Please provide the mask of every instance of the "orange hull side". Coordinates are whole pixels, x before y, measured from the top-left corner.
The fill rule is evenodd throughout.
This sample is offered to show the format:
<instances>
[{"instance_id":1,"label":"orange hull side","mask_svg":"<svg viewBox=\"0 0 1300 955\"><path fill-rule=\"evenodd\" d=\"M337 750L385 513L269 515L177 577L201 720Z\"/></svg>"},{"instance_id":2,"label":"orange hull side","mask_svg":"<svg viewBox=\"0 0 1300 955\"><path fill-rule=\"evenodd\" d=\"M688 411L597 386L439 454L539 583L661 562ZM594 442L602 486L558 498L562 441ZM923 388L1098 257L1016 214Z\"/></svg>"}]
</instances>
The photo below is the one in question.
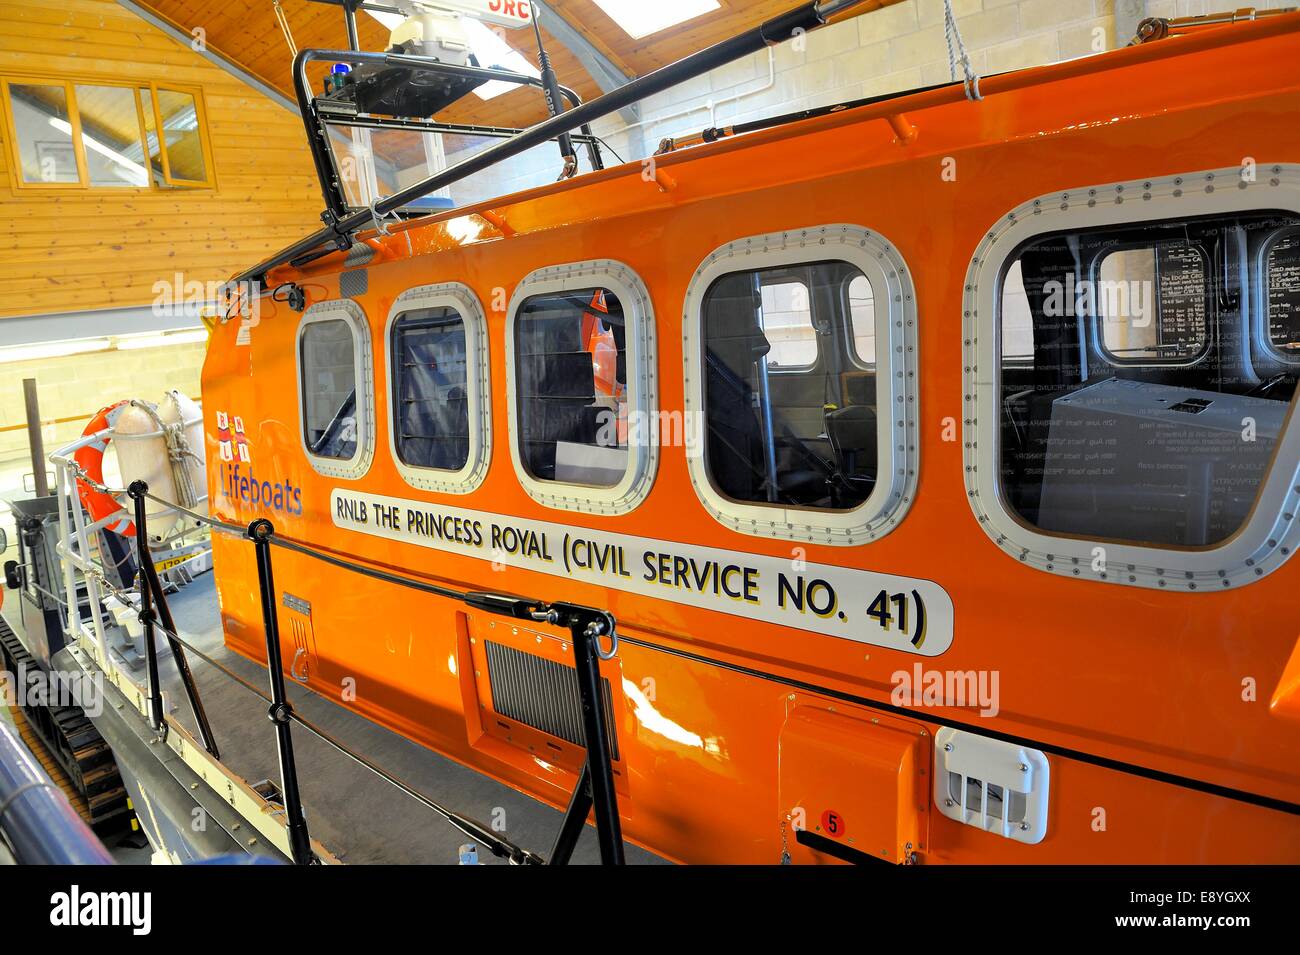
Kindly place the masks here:
<instances>
[{"instance_id":1,"label":"orange hull side","mask_svg":"<svg viewBox=\"0 0 1300 955\"><path fill-rule=\"evenodd\" d=\"M642 277L655 311L660 409L683 409L681 313L688 281L709 252L736 238L829 223L857 223L893 241L913 272L919 305L920 481L914 505L896 529L873 544L844 548L806 545L806 560L934 580L948 590L955 608L955 641L930 667L1000 671L1002 706L989 728L1295 803L1300 802L1300 725L1293 708L1268 706L1297 645L1297 561L1252 584L1225 592L1186 595L1067 579L1018 565L989 540L967 504L961 441L943 441L944 418L962 419L962 279L988 226L1028 198L1077 186L1238 165L1300 160L1299 16L1106 55L1102 63L1072 63L985 81L986 101L977 105L931 93L661 158L676 186L666 192L627 166L491 204L513 235L488 227L466 240L465 219L443 216L377 238L364 306L375 350L376 453L367 475L357 483L321 477L306 462L300 442L295 357L298 314L267 302L248 346L236 345L237 321L216 329L203 375L210 462L217 462L215 410L243 416L256 473L301 488L301 515L269 514L281 535L458 586L591 604L613 611L627 640L604 672L614 683L624 835L673 859L692 862L775 863L781 854L780 739L791 709L802 705L868 721L876 714L825 692L889 702L892 674L922 658L507 567L495 572L485 563L337 529L330 520L330 491L336 487L778 558L791 558L794 544L735 533L711 519L692 489L682 448L663 448L650 497L625 517L603 517L549 510L523 492L511 466L506 427L505 302L523 276L546 265L612 257ZM356 681L355 710L495 778L561 806L574 782L577 753L493 730L482 672L483 637L534 649L538 635L442 600L362 579L277 549L276 582L313 603L316 649L311 686L337 700L346 679ZM1038 845L1022 845L954 823L920 800L915 821L924 862L1300 862L1300 817L1054 756L1048 836ZM389 454L383 326L396 295L416 285L455 281L471 287L487 310L494 434L490 469L481 488L464 498L416 490L402 480ZM264 659L254 563L248 544L218 536L215 545L223 624L233 649ZM302 282L312 302L338 297L339 255L276 277ZM928 707L914 722L922 768L934 762L929 742L945 718L978 724L974 712ZM213 515L243 524L264 513L214 492ZM887 117L903 110L918 134L899 144ZM664 651L681 651L770 674L749 675ZM1259 686L1258 702L1241 701L1246 677ZM956 160L956 181L940 177L946 157ZM1094 828L1097 807L1106 809L1105 830ZM223 484L215 463L209 486Z\"/></svg>"}]
</instances>

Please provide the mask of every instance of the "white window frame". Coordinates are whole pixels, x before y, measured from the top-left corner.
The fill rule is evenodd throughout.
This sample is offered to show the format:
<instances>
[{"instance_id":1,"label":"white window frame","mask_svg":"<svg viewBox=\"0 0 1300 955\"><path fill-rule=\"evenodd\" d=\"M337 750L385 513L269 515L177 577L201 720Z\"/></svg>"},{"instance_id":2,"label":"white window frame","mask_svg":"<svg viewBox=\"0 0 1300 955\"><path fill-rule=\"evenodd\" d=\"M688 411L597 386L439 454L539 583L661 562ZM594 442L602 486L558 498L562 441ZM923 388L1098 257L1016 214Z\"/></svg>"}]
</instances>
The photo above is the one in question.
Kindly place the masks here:
<instances>
[{"instance_id":1,"label":"white window frame","mask_svg":"<svg viewBox=\"0 0 1300 955\"><path fill-rule=\"evenodd\" d=\"M1258 248L1256 261L1251 264L1251 274L1257 278L1257 295L1251 297L1256 313L1252 326L1253 339L1260 353L1254 357L1257 363L1270 366L1265 370L1274 372L1294 369L1300 362L1300 356L1290 355L1279 350L1272 340L1270 327L1269 302L1270 279L1269 256L1279 240L1292 233L1300 238L1300 226L1287 226L1277 230L1263 241Z\"/></svg>"},{"instance_id":2,"label":"white window frame","mask_svg":"<svg viewBox=\"0 0 1300 955\"><path fill-rule=\"evenodd\" d=\"M719 492L708 473L705 439L686 449L692 485L701 503L718 522L739 533L752 536L846 546L860 545L885 536L903 519L915 496L919 466L917 360L917 307L913 281L901 254L885 237L855 224L832 224L738 239L717 249L700 265L687 290L683 319L686 421L696 423L702 436L708 430L704 392L703 304L707 291L721 276L824 261L842 261L857 268L870 282L875 310L878 479L870 498L856 508L845 511L738 502Z\"/></svg>"},{"instance_id":3,"label":"white window frame","mask_svg":"<svg viewBox=\"0 0 1300 955\"><path fill-rule=\"evenodd\" d=\"M964 457L967 498L981 526L999 547L1024 564L1061 576L1150 588L1205 593L1246 584L1276 570L1300 544L1300 483L1300 427L1292 403L1269 470L1250 515L1239 531L1219 546L1193 550L1056 536L1025 525L1003 502L999 481L1000 405L1000 275L1021 244L1036 236L1063 231L1203 215L1278 210L1300 214L1300 165L1258 163L1255 179L1245 179L1239 166L1073 189L1037 197L1009 212L987 230L969 266L963 299L964 377Z\"/></svg>"},{"instance_id":4,"label":"white window frame","mask_svg":"<svg viewBox=\"0 0 1300 955\"><path fill-rule=\"evenodd\" d=\"M295 371L297 378L299 413L297 427L300 445L313 470L325 476L353 480L364 478L373 459L375 442L374 385L373 362L369 324L363 309L350 298L318 302L303 313L295 338ZM312 324L334 320L343 320L352 329L354 349L354 378L357 389L357 448L349 460L323 457L311 452L306 442L306 405L302 345L305 329Z\"/></svg>"},{"instance_id":5,"label":"white window frame","mask_svg":"<svg viewBox=\"0 0 1300 955\"><path fill-rule=\"evenodd\" d=\"M470 494L481 485L487 474L491 452L491 412L487 323L481 303L471 289L461 283L443 283L409 289L398 296L391 307L385 326L384 345L387 389L389 448L394 465L405 482L416 489L455 494ZM466 345L466 390L469 431L469 446L466 464L457 471L410 465L401 460L397 439L399 424L395 399L396 375L392 342L394 328L401 317L411 312L441 307L455 310L463 323Z\"/></svg>"},{"instance_id":6,"label":"white window frame","mask_svg":"<svg viewBox=\"0 0 1300 955\"><path fill-rule=\"evenodd\" d=\"M595 260L547 267L532 272L519 283L509 303L506 328L506 395L511 459L520 484L532 499L552 509L620 516L633 510L647 497L656 475L659 449L654 315L650 297L640 277L626 264L613 260ZM516 330L520 306L529 298L602 287L618 296L626 325L625 362L627 371L628 413L640 415L646 442L629 442L627 470L620 482L610 488L538 479L528 472L519 451L520 432L517 403Z\"/></svg>"},{"instance_id":7,"label":"white window frame","mask_svg":"<svg viewBox=\"0 0 1300 955\"><path fill-rule=\"evenodd\" d=\"M1116 368L1181 369L1191 368L1208 360L1219 340L1214 329L1207 324L1205 331L1206 339L1197 354L1190 359L1162 360L1150 357L1127 359L1115 354L1105 342L1105 316L1102 311L1099 297L1094 294L1087 318L1092 345L1098 359L1106 364ZM1097 254L1088 265L1087 274L1095 290L1101 279L1101 268L1105 258L1112 254L1146 248L1146 243L1121 245ZM1198 249L1204 272L1208 276L1210 264L1202 250ZM1159 321L1158 315L1154 320Z\"/></svg>"}]
</instances>

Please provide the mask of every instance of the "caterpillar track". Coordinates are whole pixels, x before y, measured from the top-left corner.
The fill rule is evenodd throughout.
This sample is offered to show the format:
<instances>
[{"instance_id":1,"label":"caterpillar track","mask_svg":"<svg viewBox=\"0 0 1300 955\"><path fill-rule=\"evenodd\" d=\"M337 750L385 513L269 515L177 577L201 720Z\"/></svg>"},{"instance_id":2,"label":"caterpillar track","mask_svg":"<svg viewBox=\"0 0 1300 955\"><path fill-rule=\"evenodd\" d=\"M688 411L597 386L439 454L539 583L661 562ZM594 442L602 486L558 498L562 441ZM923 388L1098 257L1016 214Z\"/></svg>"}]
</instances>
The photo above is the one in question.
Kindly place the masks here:
<instances>
[{"instance_id":1,"label":"caterpillar track","mask_svg":"<svg viewBox=\"0 0 1300 955\"><path fill-rule=\"evenodd\" d=\"M30 725L88 806L90 826L102 834L126 826L131 817L128 795L110 748L81 709L73 706L35 704L19 706ZM19 680L23 672L42 669L11 629L0 618L0 650L6 670Z\"/></svg>"}]
</instances>

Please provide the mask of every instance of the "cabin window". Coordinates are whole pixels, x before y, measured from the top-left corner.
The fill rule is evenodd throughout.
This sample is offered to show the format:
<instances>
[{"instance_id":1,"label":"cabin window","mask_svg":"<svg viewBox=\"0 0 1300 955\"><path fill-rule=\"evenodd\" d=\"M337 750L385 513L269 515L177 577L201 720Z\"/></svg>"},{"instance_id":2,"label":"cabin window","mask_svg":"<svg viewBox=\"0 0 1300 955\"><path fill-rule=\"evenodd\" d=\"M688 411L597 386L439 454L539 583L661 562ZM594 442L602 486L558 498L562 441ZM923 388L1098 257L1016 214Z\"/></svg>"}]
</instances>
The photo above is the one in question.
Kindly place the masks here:
<instances>
[{"instance_id":1,"label":"cabin window","mask_svg":"<svg viewBox=\"0 0 1300 955\"><path fill-rule=\"evenodd\" d=\"M87 188L99 190L203 188L212 186L210 148L200 92L158 84L92 80L0 78L7 118L15 185L21 188Z\"/></svg>"},{"instance_id":2,"label":"cabin window","mask_svg":"<svg viewBox=\"0 0 1300 955\"><path fill-rule=\"evenodd\" d=\"M740 240L714 252L696 274L687 301L687 417L698 422L698 442L687 454L696 493L718 520L744 533L845 544L868 541L892 529L908 506L915 480L915 373L915 301L906 267L892 246L874 234L852 226L831 226Z\"/></svg>"},{"instance_id":3,"label":"cabin window","mask_svg":"<svg viewBox=\"0 0 1300 955\"><path fill-rule=\"evenodd\" d=\"M443 307L407 313L393 327L391 346L394 356L393 398L397 428L395 436L398 458L407 465L453 471L463 469L468 459L469 433L467 383L467 352L464 320L452 309Z\"/></svg>"},{"instance_id":4,"label":"cabin window","mask_svg":"<svg viewBox=\"0 0 1300 955\"><path fill-rule=\"evenodd\" d=\"M519 442L521 458L529 474L537 480L605 487L617 485L627 472L629 452L625 317L618 295L606 288L585 288L559 294L538 295L525 300L516 314L515 338L518 385Z\"/></svg>"},{"instance_id":5,"label":"cabin window","mask_svg":"<svg viewBox=\"0 0 1300 955\"><path fill-rule=\"evenodd\" d=\"M305 312L300 326L298 342L299 393L304 447L313 466L322 473L342 477L360 476L368 466L372 443L372 375L370 371L369 338L364 315L355 303L345 300L320 303Z\"/></svg>"},{"instance_id":6,"label":"cabin window","mask_svg":"<svg viewBox=\"0 0 1300 955\"><path fill-rule=\"evenodd\" d=\"M660 437L660 421L653 411L652 317L648 296L635 274L616 262L544 269L525 279L512 302L508 356L510 372L513 455L523 484L535 498L553 506L610 513L629 511L648 491Z\"/></svg>"},{"instance_id":7,"label":"cabin window","mask_svg":"<svg viewBox=\"0 0 1300 955\"><path fill-rule=\"evenodd\" d=\"M1300 229L1300 183L1283 175L1244 185L1237 170L1051 194L1007 214L980 244L965 285L966 373L965 453L969 500L989 535L1018 559L1054 573L1156 587L1215 589L1261 575L1264 563L1290 553L1279 541L1295 505L1298 452L1287 428L1297 384L1295 370L1277 374L1259 367L1253 340L1264 308L1271 347L1290 335L1288 289L1300 291L1285 262L1291 246L1277 241L1263 258L1268 268L1252 267L1261 238ZM1214 182L1228 176L1221 193Z\"/></svg>"},{"instance_id":8,"label":"cabin window","mask_svg":"<svg viewBox=\"0 0 1300 955\"><path fill-rule=\"evenodd\" d=\"M305 436L309 450L316 456L338 459L349 459L355 454L357 446L357 414L356 407L355 344L351 329L344 320L330 320L315 323L305 329L302 338L302 362L306 393Z\"/></svg>"},{"instance_id":9,"label":"cabin window","mask_svg":"<svg viewBox=\"0 0 1300 955\"><path fill-rule=\"evenodd\" d=\"M486 323L476 296L464 285L450 283L411 289L399 295L390 314L387 337L391 411L390 433L394 461L405 480L416 487L453 493L467 493L476 487L486 472L486 452L490 437L488 420Z\"/></svg>"},{"instance_id":10,"label":"cabin window","mask_svg":"<svg viewBox=\"0 0 1300 955\"><path fill-rule=\"evenodd\" d=\"M878 470L875 390L871 379L847 374L855 368L856 351L841 344L856 340L849 295L854 282L867 282L859 270L848 263L829 261L726 274L715 280L703 297L703 319L706 375L703 394L707 418L706 458L711 479L719 491L735 501L843 511L860 506L873 492ZM791 330L807 328L806 335L792 340Z\"/></svg>"},{"instance_id":11,"label":"cabin window","mask_svg":"<svg viewBox=\"0 0 1300 955\"><path fill-rule=\"evenodd\" d=\"M1253 504L1284 423L1295 382L1260 395L1258 379L1241 373L1241 312L1249 298L1248 271L1225 260L1224 255L1244 257L1244 236L1277 218L1265 213L1127 224L1049 234L1027 242L1015 256L1032 326L1033 359L1002 374L1002 466L1005 498L1023 520L1046 531L1144 544L1208 548L1240 529ZM1003 312L1004 334L1018 332L1024 317L1015 300ZM1098 330L1094 349L1089 347L1089 326Z\"/></svg>"}]
</instances>

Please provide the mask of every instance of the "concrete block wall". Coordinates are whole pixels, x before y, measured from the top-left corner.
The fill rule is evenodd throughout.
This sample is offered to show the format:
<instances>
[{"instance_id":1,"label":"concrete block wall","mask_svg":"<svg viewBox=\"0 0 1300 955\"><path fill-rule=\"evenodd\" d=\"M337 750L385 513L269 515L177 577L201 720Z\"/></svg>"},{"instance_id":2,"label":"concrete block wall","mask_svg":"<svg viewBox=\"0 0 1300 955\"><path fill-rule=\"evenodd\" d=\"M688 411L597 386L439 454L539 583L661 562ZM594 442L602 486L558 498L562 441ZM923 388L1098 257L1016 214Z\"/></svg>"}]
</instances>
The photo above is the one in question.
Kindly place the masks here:
<instances>
[{"instance_id":1,"label":"concrete block wall","mask_svg":"<svg viewBox=\"0 0 1300 955\"><path fill-rule=\"evenodd\" d=\"M942 0L910 0L811 32L799 42L792 41L734 63L642 104L643 113L649 120L642 129L646 146L651 152L662 137L694 132L708 125L724 125L792 111L946 82L951 79ZM953 0L954 12L975 70L982 74L1020 69L1116 48L1116 40L1114 0ZM603 130L614 135L610 143L635 148L613 123Z\"/></svg>"},{"instance_id":2,"label":"concrete block wall","mask_svg":"<svg viewBox=\"0 0 1300 955\"><path fill-rule=\"evenodd\" d=\"M199 343L120 351L110 351L0 364L0 524L13 542L13 526L7 499L14 497L31 497L32 468L29 454L22 383L25 378L36 378L42 420L74 419L45 425L42 431L47 454L77 438L96 411L121 399L135 397L157 402L167 390L175 388L192 397L200 396L200 375L206 344ZM8 551L3 559L15 559L15 554Z\"/></svg>"},{"instance_id":3,"label":"concrete block wall","mask_svg":"<svg viewBox=\"0 0 1300 955\"><path fill-rule=\"evenodd\" d=\"M712 125L721 125L945 82L950 79L943 0L908 0L807 34L800 49L791 41L727 65L642 103L643 126L630 130L619 116L598 122L596 129L626 161L637 161L652 153L663 137L693 133ZM1226 0L953 0L953 8L974 67L982 75L1036 66L1113 49L1128 43L1132 23L1144 16L1190 16L1232 8ZM553 147L535 150L480 177L464 191L480 198L536 186L559 171ZM1126 24L1123 37L1116 25Z\"/></svg>"}]
</instances>

